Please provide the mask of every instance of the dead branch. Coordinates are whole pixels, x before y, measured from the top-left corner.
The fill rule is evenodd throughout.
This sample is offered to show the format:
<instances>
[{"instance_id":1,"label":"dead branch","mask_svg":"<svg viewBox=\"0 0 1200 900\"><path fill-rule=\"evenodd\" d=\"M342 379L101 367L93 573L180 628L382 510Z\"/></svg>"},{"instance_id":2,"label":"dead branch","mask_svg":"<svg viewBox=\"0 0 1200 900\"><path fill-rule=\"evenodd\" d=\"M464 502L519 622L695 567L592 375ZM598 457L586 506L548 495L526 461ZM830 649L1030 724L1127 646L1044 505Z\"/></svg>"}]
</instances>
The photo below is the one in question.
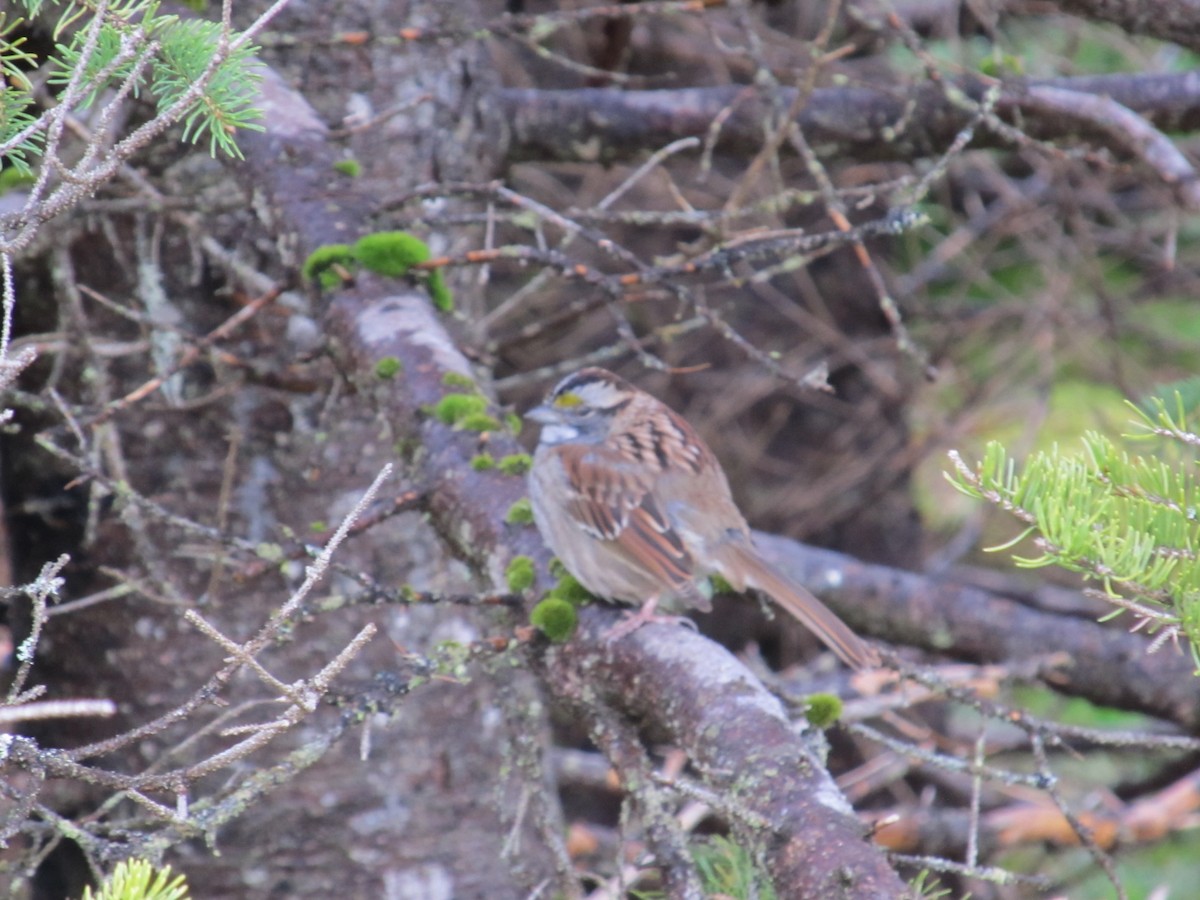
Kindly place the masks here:
<instances>
[{"instance_id":1,"label":"dead branch","mask_svg":"<svg viewBox=\"0 0 1200 900\"><path fill-rule=\"evenodd\" d=\"M626 155L688 137L705 137L718 119L724 116L716 142L720 151L751 157L762 141L762 122L769 118L774 100L786 107L797 91L786 87L769 96L752 88L725 86L672 90L626 91L613 89L545 90L502 89L493 96L510 122L513 160L568 160L615 161ZM820 146L825 154L862 160L911 160L939 154L971 120L974 109L951 101L944 86L933 82L905 88L833 87L815 89L795 120L812 146ZM1103 142L1110 127L1040 111L1027 102L1029 92L1044 88L1105 97L1141 116L1159 131L1190 130L1200 127L1200 73L1186 72L1168 75L1126 74L1002 82L977 77L964 79L953 87L978 108L993 85L1001 84L997 109L1008 121L1019 107L1023 112L1022 129L1040 139L1093 138ZM979 128L971 146L1007 146L1010 138L991 129Z\"/></svg>"},{"instance_id":2,"label":"dead branch","mask_svg":"<svg viewBox=\"0 0 1200 900\"><path fill-rule=\"evenodd\" d=\"M821 597L861 633L981 662L1013 661L1065 652L1072 662L1042 674L1047 685L1066 694L1084 697L1100 705L1139 711L1171 720L1194 732L1200 728L1200 681L1192 676L1192 663L1184 655L1166 650L1149 656L1150 639L1080 617L1045 612L973 586L928 579L920 574L864 563L844 554L803 545L785 538L758 533L755 540L762 551Z\"/></svg>"},{"instance_id":3,"label":"dead branch","mask_svg":"<svg viewBox=\"0 0 1200 900\"><path fill-rule=\"evenodd\" d=\"M1058 0L1057 4L1064 12L1083 18L1112 23L1130 33L1153 37L1195 50L1200 50L1200 11L1194 3L1171 0Z\"/></svg>"},{"instance_id":4,"label":"dead branch","mask_svg":"<svg viewBox=\"0 0 1200 900\"><path fill-rule=\"evenodd\" d=\"M1126 804L1111 798L1106 807L1078 813L1078 818L1091 832L1096 843L1105 850L1160 840L1167 836L1196 826L1200 809L1200 773L1193 771L1165 788ZM1021 846L1048 844L1059 847L1076 847L1080 845L1079 837L1059 810L1051 803L1024 802L1005 805L988 811L980 820L981 848L989 852L1011 850ZM963 814L905 809L873 811L869 818L874 822L884 822L876 832L876 838L884 846L898 852L931 852L953 857L962 853L968 838L968 821Z\"/></svg>"}]
</instances>

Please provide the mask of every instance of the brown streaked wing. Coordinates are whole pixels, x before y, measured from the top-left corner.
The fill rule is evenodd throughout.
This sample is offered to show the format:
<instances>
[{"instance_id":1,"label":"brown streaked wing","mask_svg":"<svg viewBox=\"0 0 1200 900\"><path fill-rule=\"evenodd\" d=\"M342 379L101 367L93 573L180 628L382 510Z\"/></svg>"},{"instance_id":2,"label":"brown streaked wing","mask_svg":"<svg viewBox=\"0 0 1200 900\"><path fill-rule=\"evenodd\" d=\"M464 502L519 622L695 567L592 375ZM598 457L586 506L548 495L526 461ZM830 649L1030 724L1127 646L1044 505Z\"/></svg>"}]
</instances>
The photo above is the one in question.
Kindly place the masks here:
<instances>
[{"instance_id":1,"label":"brown streaked wing","mask_svg":"<svg viewBox=\"0 0 1200 900\"><path fill-rule=\"evenodd\" d=\"M602 447L569 446L561 448L562 462L571 490L566 509L579 526L594 537L614 542L635 561L660 578L673 591L690 582L693 576L693 562L683 543L651 491L649 486L655 475L650 473L640 474L615 452Z\"/></svg>"}]
</instances>

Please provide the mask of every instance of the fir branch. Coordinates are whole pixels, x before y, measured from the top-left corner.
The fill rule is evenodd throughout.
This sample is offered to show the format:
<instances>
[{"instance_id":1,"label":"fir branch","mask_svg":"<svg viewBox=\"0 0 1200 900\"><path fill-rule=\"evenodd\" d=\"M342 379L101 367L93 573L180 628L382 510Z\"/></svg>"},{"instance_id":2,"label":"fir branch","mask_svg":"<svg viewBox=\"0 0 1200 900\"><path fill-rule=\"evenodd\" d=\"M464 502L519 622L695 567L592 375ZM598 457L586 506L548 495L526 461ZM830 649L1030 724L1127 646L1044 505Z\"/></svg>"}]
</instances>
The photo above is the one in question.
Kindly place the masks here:
<instances>
[{"instance_id":1,"label":"fir branch","mask_svg":"<svg viewBox=\"0 0 1200 900\"><path fill-rule=\"evenodd\" d=\"M1172 410L1161 398L1155 398L1151 411L1137 409L1144 438L1157 438L1162 445L1157 454L1131 454L1103 435L1091 431L1083 436L1083 453L1070 454L1057 447L1033 455L1019 472L1001 444L990 442L982 459L972 468L952 451L953 472L946 476L958 490L1005 510L1028 527L1012 541L996 549L1006 549L1030 535L1040 556L1014 555L1015 564L1026 567L1053 565L1081 574L1088 581L1099 582L1104 590L1095 592L1113 605L1116 612L1129 611L1138 619L1135 628L1186 634L1200 664L1200 525L1198 490L1192 458L1168 461L1172 441L1188 449L1194 443L1185 405L1177 390Z\"/></svg>"}]
</instances>

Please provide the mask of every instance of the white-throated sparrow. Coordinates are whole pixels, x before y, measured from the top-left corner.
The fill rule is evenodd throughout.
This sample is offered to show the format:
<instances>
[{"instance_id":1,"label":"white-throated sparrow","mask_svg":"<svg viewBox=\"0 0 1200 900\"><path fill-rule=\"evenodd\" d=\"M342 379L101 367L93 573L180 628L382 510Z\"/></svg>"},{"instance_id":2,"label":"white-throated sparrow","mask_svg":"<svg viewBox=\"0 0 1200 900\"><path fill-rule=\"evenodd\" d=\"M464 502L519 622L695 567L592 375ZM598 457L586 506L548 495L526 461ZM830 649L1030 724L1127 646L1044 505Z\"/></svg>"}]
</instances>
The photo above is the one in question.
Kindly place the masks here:
<instances>
[{"instance_id":1,"label":"white-throated sparrow","mask_svg":"<svg viewBox=\"0 0 1200 900\"><path fill-rule=\"evenodd\" d=\"M879 664L878 652L856 635L820 601L759 556L752 544L747 524L734 502L724 473L710 449L686 421L660 401L606 370L588 367L563 379L526 417L543 425L529 478L533 515L543 538L573 576L595 595L642 607L613 629L613 635L624 634L655 618L654 609L661 603L677 610L711 608L700 586L710 574L719 574L737 590L760 589L810 629L847 664L861 668Z\"/></svg>"}]
</instances>

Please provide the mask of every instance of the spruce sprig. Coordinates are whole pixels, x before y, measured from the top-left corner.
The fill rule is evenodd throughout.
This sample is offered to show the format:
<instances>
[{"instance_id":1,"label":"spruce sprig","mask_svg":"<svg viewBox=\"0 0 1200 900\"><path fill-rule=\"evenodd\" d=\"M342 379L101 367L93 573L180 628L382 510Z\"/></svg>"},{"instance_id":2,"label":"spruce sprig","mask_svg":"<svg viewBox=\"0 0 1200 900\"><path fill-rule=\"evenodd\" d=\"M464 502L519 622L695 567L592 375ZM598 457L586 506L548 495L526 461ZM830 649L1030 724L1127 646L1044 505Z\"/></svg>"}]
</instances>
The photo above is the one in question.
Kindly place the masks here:
<instances>
[{"instance_id":1,"label":"spruce sprig","mask_svg":"<svg viewBox=\"0 0 1200 900\"><path fill-rule=\"evenodd\" d=\"M1013 555L1019 567L1060 566L1100 585L1099 594L1114 604L1114 615L1132 611L1140 625L1160 632L1162 640L1181 634L1187 638L1200 668L1200 489L1197 484L1195 449L1200 443L1190 425L1184 400L1177 391L1171 403L1156 397L1145 410L1137 407L1139 436L1156 443L1148 453L1134 453L1099 432L1088 432L1082 438L1082 453L1069 453L1056 446L1033 455L1019 468L999 442L989 442L981 460L970 467L953 451L954 471L947 476L956 489L1006 510L1025 526L1012 540L992 549L1008 549L1030 536L1037 553Z\"/></svg>"}]
</instances>

